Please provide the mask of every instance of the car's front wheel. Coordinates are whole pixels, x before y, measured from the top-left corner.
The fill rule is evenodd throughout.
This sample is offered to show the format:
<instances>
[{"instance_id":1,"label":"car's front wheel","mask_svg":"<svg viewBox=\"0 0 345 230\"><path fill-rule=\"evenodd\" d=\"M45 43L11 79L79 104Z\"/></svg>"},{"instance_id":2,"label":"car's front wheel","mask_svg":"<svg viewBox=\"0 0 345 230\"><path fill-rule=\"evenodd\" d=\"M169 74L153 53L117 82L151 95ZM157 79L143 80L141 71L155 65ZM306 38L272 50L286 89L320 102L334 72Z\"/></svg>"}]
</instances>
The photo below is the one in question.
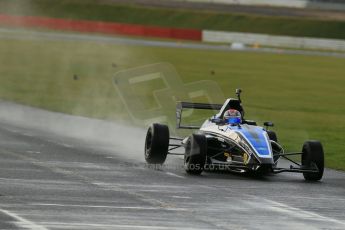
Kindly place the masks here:
<instances>
[{"instance_id":1,"label":"car's front wheel","mask_svg":"<svg viewBox=\"0 0 345 230\"><path fill-rule=\"evenodd\" d=\"M192 134L188 139L185 149L185 158L184 156L185 164L185 169L188 174L199 175L201 174L204 169L206 161L207 153L207 140L205 136L206 135L198 134Z\"/></svg>"},{"instance_id":2,"label":"car's front wheel","mask_svg":"<svg viewBox=\"0 0 345 230\"><path fill-rule=\"evenodd\" d=\"M168 126L160 124L155 123L150 126L147 132L145 143L145 159L147 163L152 164L163 164L165 161L167 156L169 145L169 130Z\"/></svg>"},{"instance_id":3,"label":"car's front wheel","mask_svg":"<svg viewBox=\"0 0 345 230\"><path fill-rule=\"evenodd\" d=\"M324 169L324 153L322 145L319 141L308 141L304 143L302 150L302 165L304 169L315 169L319 170L316 172L304 172L303 175L305 179L305 180L312 181L317 181L321 179L323 175Z\"/></svg>"}]
</instances>

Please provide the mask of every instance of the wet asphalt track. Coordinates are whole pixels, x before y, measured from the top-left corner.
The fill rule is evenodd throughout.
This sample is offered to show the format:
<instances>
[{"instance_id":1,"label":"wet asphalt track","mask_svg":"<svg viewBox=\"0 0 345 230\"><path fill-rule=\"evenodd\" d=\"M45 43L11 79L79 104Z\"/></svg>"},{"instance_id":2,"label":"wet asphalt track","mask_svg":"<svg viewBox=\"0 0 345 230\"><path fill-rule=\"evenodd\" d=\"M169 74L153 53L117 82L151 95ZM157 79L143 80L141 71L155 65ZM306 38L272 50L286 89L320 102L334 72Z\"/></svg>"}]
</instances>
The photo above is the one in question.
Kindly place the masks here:
<instances>
[{"instance_id":1,"label":"wet asphalt track","mask_svg":"<svg viewBox=\"0 0 345 230\"><path fill-rule=\"evenodd\" d=\"M205 173L201 176L188 176L181 168L156 170L148 168L143 162L142 142L145 134L143 130L80 117L76 117L39 110L0 101L0 229L145 229L345 229L345 174L327 169L322 183L306 183L300 174L283 174L256 179L229 173ZM167 165L182 166L182 158L172 157L168 160ZM127 139L132 136L136 138L132 141Z\"/></svg>"}]
</instances>

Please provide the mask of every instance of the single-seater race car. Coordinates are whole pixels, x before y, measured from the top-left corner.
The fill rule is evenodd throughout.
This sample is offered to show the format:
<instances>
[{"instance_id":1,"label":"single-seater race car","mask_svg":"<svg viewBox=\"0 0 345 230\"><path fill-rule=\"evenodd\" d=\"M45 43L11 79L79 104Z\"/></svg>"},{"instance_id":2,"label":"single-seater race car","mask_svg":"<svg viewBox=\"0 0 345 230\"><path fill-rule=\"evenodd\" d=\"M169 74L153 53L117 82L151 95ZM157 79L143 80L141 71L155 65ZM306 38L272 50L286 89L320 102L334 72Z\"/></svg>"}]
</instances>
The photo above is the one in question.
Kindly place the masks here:
<instances>
[{"instance_id":1,"label":"single-seater race car","mask_svg":"<svg viewBox=\"0 0 345 230\"><path fill-rule=\"evenodd\" d=\"M200 174L206 169L225 169L237 172L247 172L261 175L270 174L275 174L283 172L291 172L302 173L305 179L309 181L317 181L322 178L324 169L324 154L322 144L318 141L311 140L307 141L303 144L302 151L286 153L283 148L278 142L277 136L274 131L269 130L269 127L273 127L273 122L265 122L264 127L258 126L256 122L244 119L244 111L241 101L241 89L236 90L237 99L231 98L227 99L223 105L219 104L209 104L199 103L179 102L176 109L177 121L177 128L188 129L197 129L199 130L184 138L170 137L168 126L156 123L151 125L148 130L145 143L145 159L148 164L162 164L165 162L167 155L184 155L184 161L186 172L190 174ZM213 110L218 110L218 113L204 122L201 127L185 125L181 124L182 118L182 113L185 108L190 109ZM280 158L284 158L293 164L288 167L278 167L278 162ZM301 159L300 163L289 157L293 155L300 155ZM180 148L185 148L184 153L175 153L171 151Z\"/></svg>"}]
</instances>

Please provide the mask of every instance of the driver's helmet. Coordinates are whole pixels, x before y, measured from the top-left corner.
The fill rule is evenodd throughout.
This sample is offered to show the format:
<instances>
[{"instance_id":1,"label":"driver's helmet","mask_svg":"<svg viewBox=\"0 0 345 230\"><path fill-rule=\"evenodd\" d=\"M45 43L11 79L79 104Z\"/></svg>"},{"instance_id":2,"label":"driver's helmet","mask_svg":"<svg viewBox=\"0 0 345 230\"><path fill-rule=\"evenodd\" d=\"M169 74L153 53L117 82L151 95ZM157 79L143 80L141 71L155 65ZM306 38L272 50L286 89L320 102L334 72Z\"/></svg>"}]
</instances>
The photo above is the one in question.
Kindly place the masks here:
<instances>
[{"instance_id":1,"label":"driver's helmet","mask_svg":"<svg viewBox=\"0 0 345 230\"><path fill-rule=\"evenodd\" d=\"M227 110L224 114L224 119L226 122L227 123L233 125L241 124L242 120L242 118L241 114L238 110L232 109Z\"/></svg>"}]
</instances>

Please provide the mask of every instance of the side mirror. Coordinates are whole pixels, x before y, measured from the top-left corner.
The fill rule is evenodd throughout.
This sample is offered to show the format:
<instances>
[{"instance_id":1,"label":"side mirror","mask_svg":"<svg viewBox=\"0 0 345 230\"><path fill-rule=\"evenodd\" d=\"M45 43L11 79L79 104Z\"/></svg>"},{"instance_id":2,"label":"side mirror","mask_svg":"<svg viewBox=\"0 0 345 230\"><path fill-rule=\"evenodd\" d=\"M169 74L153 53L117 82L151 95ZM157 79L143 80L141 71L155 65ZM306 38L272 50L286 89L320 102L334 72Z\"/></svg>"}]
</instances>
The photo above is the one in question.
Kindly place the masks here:
<instances>
[{"instance_id":1,"label":"side mirror","mask_svg":"<svg viewBox=\"0 0 345 230\"><path fill-rule=\"evenodd\" d=\"M267 128L270 127L274 127L274 123L272 122L264 122L264 126Z\"/></svg>"}]
</instances>

